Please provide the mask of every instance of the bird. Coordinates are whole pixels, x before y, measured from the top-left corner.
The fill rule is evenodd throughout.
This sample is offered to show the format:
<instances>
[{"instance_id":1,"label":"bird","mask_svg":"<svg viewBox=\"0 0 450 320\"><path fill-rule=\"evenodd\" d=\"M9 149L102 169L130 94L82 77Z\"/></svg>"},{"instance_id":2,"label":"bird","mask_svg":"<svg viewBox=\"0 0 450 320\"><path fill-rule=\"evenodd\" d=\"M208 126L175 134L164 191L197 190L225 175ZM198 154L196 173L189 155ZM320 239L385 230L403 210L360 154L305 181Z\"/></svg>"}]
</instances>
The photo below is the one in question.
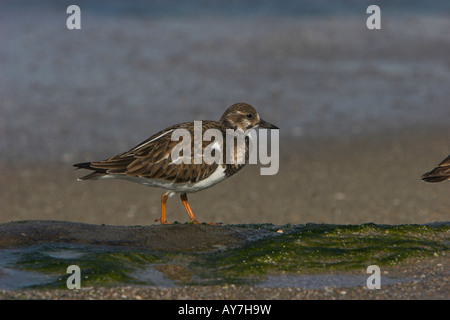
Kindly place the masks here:
<instances>
[{"instance_id":1,"label":"bird","mask_svg":"<svg viewBox=\"0 0 450 320\"><path fill-rule=\"evenodd\" d=\"M448 180L450 180L450 155L449 155L433 169L430 171L423 174L421 179L424 181L429 182L440 182Z\"/></svg>"},{"instance_id":2,"label":"bird","mask_svg":"<svg viewBox=\"0 0 450 320\"><path fill-rule=\"evenodd\" d=\"M201 223L196 218L188 202L187 193L197 192L210 187L233 175L242 169L248 161L249 150L248 137L246 137L245 150L240 151L245 153L245 161L236 161L239 156L237 149L234 149L234 161L215 161L211 163L190 161L177 161L171 157L174 149L180 142L172 139L172 134L178 129L187 130L192 138L194 134L195 122L186 122L171 126L158 132L129 150L101 161L85 162L72 165L77 169L85 169L93 171L89 174L78 179L80 181L106 179L111 178L127 180L149 186L158 187L166 190L161 196L161 218L154 220L164 224L169 224L166 218L166 204L168 199L175 194L179 195L189 217L189 223L197 224ZM279 129L278 127L262 119L253 106L247 103L240 102L232 105L225 110L219 121L205 120L201 121L202 133L209 129L216 129L225 138L214 141L211 154L218 152L221 160L225 160L226 140L226 134L229 129L245 131L256 128ZM203 152L212 141L202 141ZM189 160L193 160L194 155L191 151ZM221 224L211 222L207 224Z\"/></svg>"}]
</instances>

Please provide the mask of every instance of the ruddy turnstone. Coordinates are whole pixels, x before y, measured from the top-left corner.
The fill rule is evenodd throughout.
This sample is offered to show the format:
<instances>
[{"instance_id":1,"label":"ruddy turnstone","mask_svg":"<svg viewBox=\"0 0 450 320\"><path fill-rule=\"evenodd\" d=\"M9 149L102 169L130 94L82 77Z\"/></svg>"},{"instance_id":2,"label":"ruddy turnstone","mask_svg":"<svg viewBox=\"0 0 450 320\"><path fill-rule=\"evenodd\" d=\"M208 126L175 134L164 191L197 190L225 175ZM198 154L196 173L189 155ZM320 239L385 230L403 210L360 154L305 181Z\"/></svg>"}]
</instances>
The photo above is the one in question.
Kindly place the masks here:
<instances>
[{"instance_id":1,"label":"ruddy turnstone","mask_svg":"<svg viewBox=\"0 0 450 320\"><path fill-rule=\"evenodd\" d=\"M436 167L432 170L422 175L422 180L428 182L441 182L446 180L450 180L450 155L449 155Z\"/></svg>"},{"instance_id":2,"label":"ruddy turnstone","mask_svg":"<svg viewBox=\"0 0 450 320\"><path fill-rule=\"evenodd\" d=\"M194 137L195 122L186 122L169 127L157 133L128 151L102 161L88 162L73 164L77 168L87 169L95 171L77 180L94 180L106 178L118 178L140 183L145 185L158 187L168 190L161 195L161 218L156 220L163 224L167 224L166 215L166 203L169 197L175 194L180 194L181 200L192 223L199 223L196 219L188 202L187 193L196 192L210 187L231 176L240 170L248 160L248 143L245 143L245 162L239 161L229 164L225 160L211 163L191 161L176 163L172 157L172 151L179 142L171 138L173 132L177 129L185 129ZM204 132L209 129L217 129L223 137L220 147L216 145L217 150L226 150L226 141L225 137L227 129L246 131L255 128L279 129L277 127L261 119L254 107L245 103L236 103L226 110L219 121L201 121L202 138ZM203 152L211 141L202 141ZM190 161L195 157L192 151ZM221 152L224 160L226 152ZM238 155L234 149L235 160Z\"/></svg>"}]
</instances>

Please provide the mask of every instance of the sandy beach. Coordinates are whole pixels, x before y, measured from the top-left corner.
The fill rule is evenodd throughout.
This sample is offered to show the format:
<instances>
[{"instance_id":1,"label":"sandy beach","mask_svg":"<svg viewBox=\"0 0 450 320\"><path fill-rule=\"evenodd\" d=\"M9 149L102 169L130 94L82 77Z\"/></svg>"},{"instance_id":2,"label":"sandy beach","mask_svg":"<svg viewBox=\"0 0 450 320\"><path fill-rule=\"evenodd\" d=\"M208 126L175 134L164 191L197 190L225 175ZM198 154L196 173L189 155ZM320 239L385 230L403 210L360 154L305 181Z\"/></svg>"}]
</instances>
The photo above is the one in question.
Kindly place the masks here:
<instances>
[{"instance_id":1,"label":"sandy beach","mask_svg":"<svg viewBox=\"0 0 450 320\"><path fill-rule=\"evenodd\" d=\"M276 176L260 176L258 165L250 165L231 178L212 188L190 195L190 203L200 221L214 221L226 224L253 223L293 224L308 223L357 224L371 222L385 224L429 223L439 221L448 221L450 202L448 195L450 184L429 184L421 181L419 176L439 163L448 142L441 137L449 137L449 128L418 128L356 137L343 142L332 139L301 139L286 145L280 161L280 170ZM1 222L24 220L58 220L99 224L134 225L151 225L160 213L160 190L124 181L76 181L83 173L72 168L70 164L49 163L46 167L4 165L1 171L2 190L1 201L4 209L1 216ZM168 201L168 221L186 222L188 218L180 201L175 197Z\"/></svg>"}]
</instances>

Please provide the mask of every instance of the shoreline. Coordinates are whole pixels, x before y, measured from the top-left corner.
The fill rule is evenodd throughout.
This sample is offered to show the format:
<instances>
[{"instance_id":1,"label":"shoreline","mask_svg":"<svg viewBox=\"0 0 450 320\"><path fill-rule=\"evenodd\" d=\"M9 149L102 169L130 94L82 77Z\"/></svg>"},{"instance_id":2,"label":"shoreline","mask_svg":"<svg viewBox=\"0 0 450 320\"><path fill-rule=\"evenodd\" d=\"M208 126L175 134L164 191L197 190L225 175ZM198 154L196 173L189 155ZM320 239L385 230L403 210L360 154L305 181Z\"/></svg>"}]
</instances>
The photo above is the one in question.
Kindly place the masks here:
<instances>
[{"instance_id":1,"label":"shoreline","mask_svg":"<svg viewBox=\"0 0 450 320\"><path fill-rule=\"evenodd\" d=\"M155 287L144 287L134 286L119 287L81 288L81 290L69 290L57 289L53 290L39 289L35 290L29 289L10 291L0 289L0 299L5 300L13 299L26 300L56 299L71 300L163 300L280 300L392 300L450 300L450 289L449 285L450 275L449 269L444 267L448 262L448 257L435 257L426 259L415 258L398 266L382 269L382 274L394 277L409 277L412 281L388 285L381 284L381 289L370 290L363 286L345 287L329 287L321 289L306 289L291 287L258 287L247 285L203 286Z\"/></svg>"}]
</instances>

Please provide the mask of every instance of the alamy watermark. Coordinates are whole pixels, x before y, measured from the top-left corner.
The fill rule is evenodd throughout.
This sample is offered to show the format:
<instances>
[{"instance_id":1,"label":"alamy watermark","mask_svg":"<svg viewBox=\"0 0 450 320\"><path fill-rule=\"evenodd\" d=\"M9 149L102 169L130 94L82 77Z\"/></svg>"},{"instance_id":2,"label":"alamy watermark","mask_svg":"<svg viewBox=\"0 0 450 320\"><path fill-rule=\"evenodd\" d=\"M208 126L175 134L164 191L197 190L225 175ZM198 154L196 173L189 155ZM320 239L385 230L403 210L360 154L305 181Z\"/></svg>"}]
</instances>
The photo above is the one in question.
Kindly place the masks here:
<instances>
[{"instance_id":1,"label":"alamy watermark","mask_svg":"<svg viewBox=\"0 0 450 320\"><path fill-rule=\"evenodd\" d=\"M77 5L71 5L66 8L66 13L71 15L67 18L66 23L67 29L72 30L81 30L81 8ZM377 5L371 5L367 7L366 13L371 14L366 21L366 25L369 30L381 29L381 8Z\"/></svg>"},{"instance_id":2,"label":"alamy watermark","mask_svg":"<svg viewBox=\"0 0 450 320\"><path fill-rule=\"evenodd\" d=\"M247 141L248 143L248 164L255 164L270 165L260 169L261 175L273 175L277 173L279 169L279 129L270 129L270 156L268 152L269 143L268 138L268 129L259 129L259 135L255 129L251 129L244 131L240 129L226 129L224 142L224 136L221 130L213 128L208 129L203 132L202 121L194 121L193 149L191 131L181 128L173 130L171 137L171 141L181 141L172 150L171 155L172 163L177 164L192 164L202 164L203 162L209 165L214 163L221 164L225 163L234 165L245 164L247 159ZM204 149L203 147L204 141L212 141Z\"/></svg>"},{"instance_id":3,"label":"alamy watermark","mask_svg":"<svg viewBox=\"0 0 450 320\"><path fill-rule=\"evenodd\" d=\"M75 29L80 30L81 28L81 10L79 6L75 5L71 5L67 7L66 13L71 15L67 18L66 22L66 26L69 30L73 30Z\"/></svg>"},{"instance_id":4,"label":"alamy watermark","mask_svg":"<svg viewBox=\"0 0 450 320\"><path fill-rule=\"evenodd\" d=\"M366 273L370 273L372 275L368 277L368 278L366 282L366 287L369 289L381 289L381 279L380 270L379 266L375 265L371 265L367 267Z\"/></svg>"},{"instance_id":5,"label":"alamy watermark","mask_svg":"<svg viewBox=\"0 0 450 320\"><path fill-rule=\"evenodd\" d=\"M66 284L67 288L71 290L76 289L81 289L81 271L79 266L77 265L71 265L67 267L66 273L71 273L71 274L66 281Z\"/></svg>"}]
</instances>

